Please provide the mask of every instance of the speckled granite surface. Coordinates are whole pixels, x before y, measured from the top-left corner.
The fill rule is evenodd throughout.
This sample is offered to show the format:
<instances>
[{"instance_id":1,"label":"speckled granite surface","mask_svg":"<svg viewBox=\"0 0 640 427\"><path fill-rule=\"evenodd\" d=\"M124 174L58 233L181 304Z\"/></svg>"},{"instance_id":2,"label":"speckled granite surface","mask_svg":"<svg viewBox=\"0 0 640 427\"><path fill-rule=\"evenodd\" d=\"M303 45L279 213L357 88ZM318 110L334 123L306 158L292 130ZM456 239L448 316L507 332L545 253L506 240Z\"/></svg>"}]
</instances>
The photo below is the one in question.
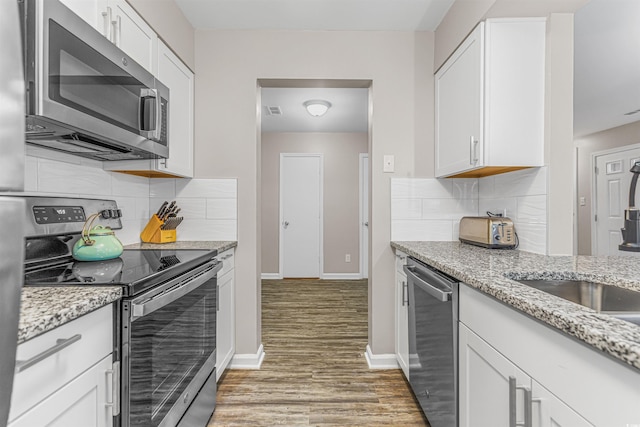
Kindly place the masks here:
<instances>
[{"instance_id":1,"label":"speckled granite surface","mask_svg":"<svg viewBox=\"0 0 640 427\"><path fill-rule=\"evenodd\" d=\"M220 253L226 250L237 246L237 241L178 241L173 243L160 244L150 243L141 243L126 245L124 249L197 249L216 250Z\"/></svg>"},{"instance_id":2,"label":"speckled granite surface","mask_svg":"<svg viewBox=\"0 0 640 427\"><path fill-rule=\"evenodd\" d=\"M67 286L63 287L24 287L22 291L20 317L18 335L18 344L35 337L41 334L119 299L122 294L121 287L90 287Z\"/></svg>"},{"instance_id":3,"label":"speckled granite surface","mask_svg":"<svg viewBox=\"0 0 640 427\"><path fill-rule=\"evenodd\" d=\"M640 291L640 266L636 257L544 256L516 250L491 250L455 242L392 242L391 245L407 254L439 269L515 308L592 346L599 350L640 370L640 326L620 320L519 283L511 279L567 279L587 280Z\"/></svg>"}]
</instances>

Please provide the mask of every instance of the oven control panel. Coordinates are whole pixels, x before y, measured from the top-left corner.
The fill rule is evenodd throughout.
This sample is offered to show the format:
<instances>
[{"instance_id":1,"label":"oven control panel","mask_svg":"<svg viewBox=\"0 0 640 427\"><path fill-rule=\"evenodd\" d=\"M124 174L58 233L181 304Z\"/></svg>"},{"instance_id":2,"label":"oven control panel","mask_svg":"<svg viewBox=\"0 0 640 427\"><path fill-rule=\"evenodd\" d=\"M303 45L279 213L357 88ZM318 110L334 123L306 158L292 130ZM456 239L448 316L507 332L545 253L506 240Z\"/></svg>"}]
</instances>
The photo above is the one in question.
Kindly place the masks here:
<instances>
[{"instance_id":1,"label":"oven control panel","mask_svg":"<svg viewBox=\"0 0 640 427\"><path fill-rule=\"evenodd\" d=\"M83 208L79 206L34 206L33 209L34 217L37 224L69 223L72 222L83 222L87 220Z\"/></svg>"}]
</instances>

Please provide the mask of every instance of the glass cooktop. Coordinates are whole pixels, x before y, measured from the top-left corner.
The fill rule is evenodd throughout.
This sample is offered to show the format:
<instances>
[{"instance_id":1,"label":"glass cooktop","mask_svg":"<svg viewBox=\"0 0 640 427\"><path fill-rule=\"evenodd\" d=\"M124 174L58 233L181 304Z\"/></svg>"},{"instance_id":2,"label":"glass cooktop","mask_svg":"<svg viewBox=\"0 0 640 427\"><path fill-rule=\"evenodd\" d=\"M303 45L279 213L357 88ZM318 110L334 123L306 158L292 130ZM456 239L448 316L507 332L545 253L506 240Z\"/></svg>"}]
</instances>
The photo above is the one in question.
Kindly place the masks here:
<instances>
[{"instance_id":1,"label":"glass cooktop","mask_svg":"<svg viewBox=\"0 0 640 427\"><path fill-rule=\"evenodd\" d=\"M175 276L211 259L216 255L216 251L200 250L125 250L121 256L111 260L87 262L77 261L71 258L67 258L56 264L25 271L25 286L79 285L84 286L113 286L121 285L129 287L145 282L162 280L168 276Z\"/></svg>"}]
</instances>

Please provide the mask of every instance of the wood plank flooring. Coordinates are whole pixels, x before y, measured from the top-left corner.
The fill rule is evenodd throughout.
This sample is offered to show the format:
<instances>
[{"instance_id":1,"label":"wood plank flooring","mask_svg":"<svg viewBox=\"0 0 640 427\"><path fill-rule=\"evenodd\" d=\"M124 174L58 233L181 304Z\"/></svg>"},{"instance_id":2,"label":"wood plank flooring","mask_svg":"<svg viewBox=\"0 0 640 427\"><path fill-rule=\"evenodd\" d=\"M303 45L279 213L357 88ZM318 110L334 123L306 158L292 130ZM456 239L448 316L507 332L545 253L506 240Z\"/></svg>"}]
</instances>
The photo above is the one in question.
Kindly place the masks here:
<instances>
[{"instance_id":1,"label":"wood plank flooring","mask_svg":"<svg viewBox=\"0 0 640 427\"><path fill-rule=\"evenodd\" d=\"M228 370L218 385L217 407L207 427L244 425L261 426L285 425L294 426L428 426L400 370L370 370L363 355L367 342L367 281L324 281L307 279L303 280L266 280L262 282L262 338L266 355L261 370Z\"/></svg>"}]
</instances>

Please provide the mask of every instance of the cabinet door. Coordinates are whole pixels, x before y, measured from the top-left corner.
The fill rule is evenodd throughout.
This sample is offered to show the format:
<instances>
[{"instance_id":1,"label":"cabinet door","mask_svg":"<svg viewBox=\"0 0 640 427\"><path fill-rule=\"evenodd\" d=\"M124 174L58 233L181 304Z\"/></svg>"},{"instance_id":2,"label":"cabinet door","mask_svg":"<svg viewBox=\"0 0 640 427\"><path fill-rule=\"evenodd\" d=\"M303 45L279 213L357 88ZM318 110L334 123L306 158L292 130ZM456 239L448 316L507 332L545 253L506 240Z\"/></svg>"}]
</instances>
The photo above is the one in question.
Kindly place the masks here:
<instances>
[{"instance_id":1,"label":"cabinet door","mask_svg":"<svg viewBox=\"0 0 640 427\"><path fill-rule=\"evenodd\" d=\"M235 352L235 335L234 282L234 269L230 271L218 278L218 293L219 297L218 302L216 324L216 380L219 380L224 371L229 364Z\"/></svg>"},{"instance_id":2,"label":"cabinet door","mask_svg":"<svg viewBox=\"0 0 640 427\"><path fill-rule=\"evenodd\" d=\"M158 160L158 171L189 178L193 177L193 136L194 114L194 75L182 62L162 41L158 44L157 78L170 89L169 114L169 159Z\"/></svg>"},{"instance_id":3,"label":"cabinet door","mask_svg":"<svg viewBox=\"0 0 640 427\"><path fill-rule=\"evenodd\" d=\"M156 34L152 29L135 11L125 0L108 0L107 4L107 8L111 8L110 16L112 16L110 40L126 53L135 61L150 72L155 74L154 65L157 52L157 47L158 39Z\"/></svg>"},{"instance_id":4,"label":"cabinet door","mask_svg":"<svg viewBox=\"0 0 640 427\"><path fill-rule=\"evenodd\" d=\"M544 427L594 427L588 422L545 388L535 381L532 381L533 411L533 426Z\"/></svg>"},{"instance_id":5,"label":"cabinet door","mask_svg":"<svg viewBox=\"0 0 640 427\"><path fill-rule=\"evenodd\" d=\"M79 426L88 427L105 427L113 425L112 408L106 404L111 401L111 397L107 398L107 392L112 393L106 388L110 380L109 375L112 368L112 357L109 355L81 375L21 416L9 423L8 427L31 427L36 426L59 427Z\"/></svg>"},{"instance_id":6,"label":"cabinet door","mask_svg":"<svg viewBox=\"0 0 640 427\"><path fill-rule=\"evenodd\" d=\"M522 388L531 386L531 379L507 359L465 326L459 323L459 397L460 427L509 427L509 418L512 405L515 405L517 422L523 422L525 396ZM515 378L516 392L514 401L510 401L510 377Z\"/></svg>"},{"instance_id":7,"label":"cabinet door","mask_svg":"<svg viewBox=\"0 0 640 427\"><path fill-rule=\"evenodd\" d=\"M409 347L408 324L408 298L407 279L406 275L396 272L396 336L395 346L396 354L396 359L406 378L409 379Z\"/></svg>"},{"instance_id":8,"label":"cabinet door","mask_svg":"<svg viewBox=\"0 0 640 427\"><path fill-rule=\"evenodd\" d=\"M95 29L101 32L103 32L101 17L100 13L98 11L98 0L59 0L81 18Z\"/></svg>"},{"instance_id":9,"label":"cabinet door","mask_svg":"<svg viewBox=\"0 0 640 427\"><path fill-rule=\"evenodd\" d=\"M483 92L484 70L483 54L484 36L484 24L480 23L476 28L435 75L435 132L436 177L439 177L474 169L483 165Z\"/></svg>"}]
</instances>

